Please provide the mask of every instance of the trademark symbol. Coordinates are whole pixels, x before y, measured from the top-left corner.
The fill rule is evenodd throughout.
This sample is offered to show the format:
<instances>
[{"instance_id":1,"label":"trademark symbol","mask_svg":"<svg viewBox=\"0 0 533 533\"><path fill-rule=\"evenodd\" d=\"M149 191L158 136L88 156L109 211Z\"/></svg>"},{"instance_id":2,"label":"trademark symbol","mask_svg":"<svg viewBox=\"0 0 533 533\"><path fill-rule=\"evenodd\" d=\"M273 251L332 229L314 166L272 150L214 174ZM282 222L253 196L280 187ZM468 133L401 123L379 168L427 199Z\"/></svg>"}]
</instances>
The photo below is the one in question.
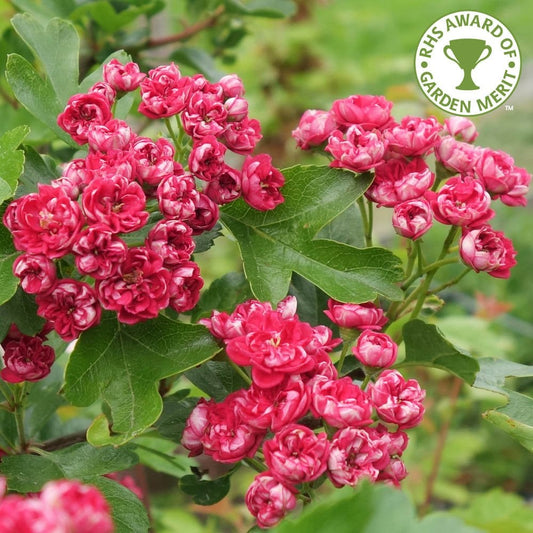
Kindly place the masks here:
<instances>
[{"instance_id":1,"label":"trademark symbol","mask_svg":"<svg viewBox=\"0 0 533 533\"><path fill-rule=\"evenodd\" d=\"M508 111L513 111L514 109L514 105L508 105L506 104L505 106L505 110Z\"/></svg>"}]
</instances>

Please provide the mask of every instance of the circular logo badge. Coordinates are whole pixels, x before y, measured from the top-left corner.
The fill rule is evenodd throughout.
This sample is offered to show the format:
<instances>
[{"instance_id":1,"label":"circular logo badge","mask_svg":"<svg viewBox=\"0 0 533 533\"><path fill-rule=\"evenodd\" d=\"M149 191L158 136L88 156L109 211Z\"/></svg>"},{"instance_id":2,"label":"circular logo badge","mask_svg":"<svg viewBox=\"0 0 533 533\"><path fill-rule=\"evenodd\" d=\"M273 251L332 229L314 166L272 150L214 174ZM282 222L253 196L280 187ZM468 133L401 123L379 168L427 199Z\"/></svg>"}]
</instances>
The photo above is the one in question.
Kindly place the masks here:
<instances>
[{"instance_id":1,"label":"circular logo badge","mask_svg":"<svg viewBox=\"0 0 533 533\"><path fill-rule=\"evenodd\" d=\"M453 115L468 116L480 115L491 111L502 105L509 97L517 85L521 70L521 58L517 42L508 28L492 16L477 11L460 11L442 17L429 27L420 40L415 57L415 69L418 83L428 99L439 108Z\"/></svg>"}]
</instances>

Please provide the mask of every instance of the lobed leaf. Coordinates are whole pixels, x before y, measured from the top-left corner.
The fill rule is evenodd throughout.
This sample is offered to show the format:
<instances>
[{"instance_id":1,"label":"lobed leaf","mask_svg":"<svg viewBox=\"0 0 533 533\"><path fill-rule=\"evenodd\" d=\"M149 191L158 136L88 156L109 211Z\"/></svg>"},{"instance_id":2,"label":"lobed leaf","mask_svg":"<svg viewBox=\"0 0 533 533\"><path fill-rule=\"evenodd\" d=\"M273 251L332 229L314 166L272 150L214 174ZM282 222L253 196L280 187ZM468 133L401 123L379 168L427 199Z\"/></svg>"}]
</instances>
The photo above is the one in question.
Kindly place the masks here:
<instances>
[{"instance_id":1,"label":"lobed leaf","mask_svg":"<svg viewBox=\"0 0 533 533\"><path fill-rule=\"evenodd\" d=\"M402 298L402 293L396 283L402 277L401 261L389 251L381 248L358 248L331 240L313 240L320 230L350 206L370 185L372 178L368 173L356 176L352 172L320 166L295 166L283 171L286 181L283 191L285 202L272 211L261 212L248 207L242 200L235 202L221 210L221 219L238 241L244 265L244 270L253 292L258 299L278 302L287 294L293 270L310 281L333 298L346 302L362 302L372 300L378 295L394 300Z\"/></svg>"},{"instance_id":2,"label":"lobed leaf","mask_svg":"<svg viewBox=\"0 0 533 533\"><path fill-rule=\"evenodd\" d=\"M209 332L204 327L177 322L161 316L156 319L130 326L121 325L114 316L105 316L99 326L83 333L77 343L66 368L65 396L76 406L87 406L102 399L109 407L112 418L109 422L116 437L111 442L124 442L139 434L156 421L161 413L163 404L158 389L159 380L185 371L210 359L219 349ZM97 433L102 438L103 422L100 418ZM99 440L98 445L106 441Z\"/></svg>"},{"instance_id":3,"label":"lobed leaf","mask_svg":"<svg viewBox=\"0 0 533 533\"><path fill-rule=\"evenodd\" d=\"M7 132L0 137L0 204L14 195L19 177L22 173L24 166L24 151L17 149L22 142L29 133L29 126L23 125Z\"/></svg>"}]
</instances>

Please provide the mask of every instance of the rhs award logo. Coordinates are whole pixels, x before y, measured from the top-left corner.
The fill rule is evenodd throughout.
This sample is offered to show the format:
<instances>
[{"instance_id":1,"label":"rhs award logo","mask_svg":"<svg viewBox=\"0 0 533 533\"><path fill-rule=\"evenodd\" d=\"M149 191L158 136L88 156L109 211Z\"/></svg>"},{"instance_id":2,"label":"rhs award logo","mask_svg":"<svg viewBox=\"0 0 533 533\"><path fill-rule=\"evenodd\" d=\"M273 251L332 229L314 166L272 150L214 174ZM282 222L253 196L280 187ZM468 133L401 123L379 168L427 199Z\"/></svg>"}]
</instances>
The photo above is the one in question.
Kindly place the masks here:
<instances>
[{"instance_id":1,"label":"rhs award logo","mask_svg":"<svg viewBox=\"0 0 533 533\"><path fill-rule=\"evenodd\" d=\"M492 16L474 11L460 11L442 17L429 27L420 40L415 57L415 68L418 82L426 97L439 108L454 115L470 116L483 114L491 111L502 105L511 95L519 80L521 68L521 58L517 42L508 28Z\"/></svg>"}]
</instances>

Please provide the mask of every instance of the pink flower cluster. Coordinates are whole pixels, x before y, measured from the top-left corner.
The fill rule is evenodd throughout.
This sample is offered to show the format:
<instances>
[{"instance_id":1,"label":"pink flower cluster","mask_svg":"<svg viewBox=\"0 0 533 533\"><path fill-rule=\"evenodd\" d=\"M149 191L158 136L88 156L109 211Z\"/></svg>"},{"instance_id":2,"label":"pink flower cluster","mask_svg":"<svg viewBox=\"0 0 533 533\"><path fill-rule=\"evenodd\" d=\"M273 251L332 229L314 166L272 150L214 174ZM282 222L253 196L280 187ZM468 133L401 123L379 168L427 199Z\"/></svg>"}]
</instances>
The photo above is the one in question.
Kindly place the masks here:
<instances>
[{"instance_id":1,"label":"pink flower cluster","mask_svg":"<svg viewBox=\"0 0 533 533\"><path fill-rule=\"evenodd\" d=\"M49 481L38 495L25 496L13 494L4 495L6 486L5 479L0 478L0 530L4 533L93 533L97 531L101 533L113 533L114 527L108 503L97 488L72 480Z\"/></svg>"},{"instance_id":2,"label":"pink flower cluster","mask_svg":"<svg viewBox=\"0 0 533 533\"><path fill-rule=\"evenodd\" d=\"M358 173L374 170L374 181L365 194L368 199L378 205L393 208L392 225L398 234L414 241L425 234L436 219L439 223L462 227L460 254L465 264L478 272L483 271L494 277L508 278L511 267L515 265L515 251L510 240L487 223L495 215L490 206L492 201L497 199L509 206L525 206L531 176L525 169L516 166L512 157L504 152L471 145L477 136L476 128L469 119L462 117L449 117L442 126L434 117L425 118L406 116L398 124L391 115L393 104L382 96L354 95L344 99L336 100L329 111L309 110L304 113L297 128L291 133L301 149L323 148L333 157L330 166L348 169ZM451 177L438 181L424 159L433 154L438 162Z\"/></svg>"},{"instance_id":3,"label":"pink flower cluster","mask_svg":"<svg viewBox=\"0 0 533 533\"><path fill-rule=\"evenodd\" d=\"M195 248L193 237L213 228L219 217L219 206L241 197L254 208L267 211L284 201L280 189L284 183L283 174L273 166L269 154L251 155L261 135L258 121L250 118L241 80L235 75L226 76L217 83L210 83L203 76L185 77L174 64L157 67L144 75L135 63L122 64L115 59L104 65L104 81L95 84L86 94L72 95L57 122L79 145L88 145L88 156L71 161L64 169L62 176L49 184L40 184L38 191L14 200L5 211L3 222L13 235L15 247L24 253L16 259L13 270L25 291L36 296L38 314L46 319L65 341L74 340L84 331L99 323L103 308L115 312L122 323L131 324L156 317L161 310L170 307L178 312L188 311L196 305L203 282L197 265L191 258ZM175 145L163 137L156 140L136 134L126 122L113 117L113 107L122 92L140 89L141 99L139 111L151 119L174 117L183 134L175 138ZM60 277L56 262L70 254L77 269L68 277ZM241 171L227 164L225 158L227 150L245 156ZM122 236L136 232L142 244L129 247Z\"/></svg>"},{"instance_id":4,"label":"pink flower cluster","mask_svg":"<svg viewBox=\"0 0 533 533\"><path fill-rule=\"evenodd\" d=\"M256 477L246 495L247 506L261 528L271 527L296 505L296 498L303 483L311 483L326 475L335 486L356 485L361 478L398 485L407 473L400 458L408 442L404 429L413 427L421 421L424 411L422 403L425 393L414 379L406 380L396 370L387 370L365 391L348 376L340 377L329 354L342 340L333 338L331 330L324 326L313 327L297 318L295 297L288 296L274 310L270 304L252 300L239 305L231 314L214 310L210 318L200 320L225 346L228 357L236 364L251 369L252 382L249 388L235 391L221 402L201 398L188 419L181 442L194 456L203 453L222 463L232 463L255 456L261 447L267 469ZM395 357L397 347L389 337L367 328L368 337L358 350L375 358L381 349L380 359L387 359L387 365L392 364L391 351ZM361 313L361 324L379 329L384 322L382 313L368 305Z\"/></svg>"}]
</instances>

